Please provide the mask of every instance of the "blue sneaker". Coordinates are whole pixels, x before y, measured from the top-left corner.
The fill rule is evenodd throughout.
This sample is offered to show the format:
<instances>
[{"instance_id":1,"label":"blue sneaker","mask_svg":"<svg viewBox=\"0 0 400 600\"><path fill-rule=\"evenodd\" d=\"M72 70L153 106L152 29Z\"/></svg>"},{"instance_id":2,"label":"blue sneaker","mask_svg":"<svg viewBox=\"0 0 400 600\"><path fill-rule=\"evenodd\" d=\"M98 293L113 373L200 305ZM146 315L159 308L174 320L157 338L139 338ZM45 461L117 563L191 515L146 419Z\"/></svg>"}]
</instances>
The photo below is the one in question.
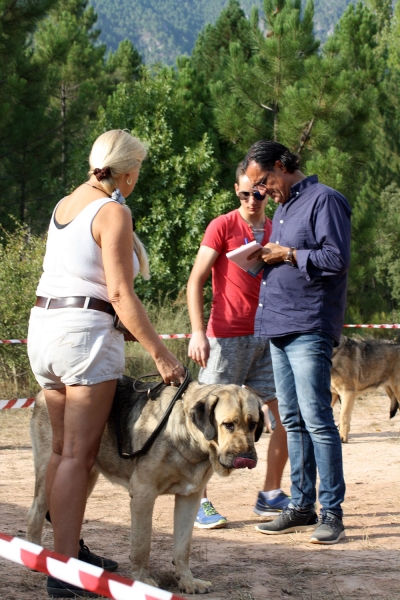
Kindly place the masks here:
<instances>
[{"instance_id":1,"label":"blue sneaker","mask_svg":"<svg viewBox=\"0 0 400 600\"><path fill-rule=\"evenodd\" d=\"M261 516L279 516L283 509L287 508L291 500L291 498L283 492L281 491L279 495L275 498L271 500L266 500L262 492L258 493L256 504L253 510L257 514Z\"/></svg>"},{"instance_id":2,"label":"blue sneaker","mask_svg":"<svg viewBox=\"0 0 400 600\"><path fill-rule=\"evenodd\" d=\"M200 505L199 510L193 527L204 529L222 528L227 526L227 519L219 514L215 509L210 501L206 501Z\"/></svg>"}]
</instances>

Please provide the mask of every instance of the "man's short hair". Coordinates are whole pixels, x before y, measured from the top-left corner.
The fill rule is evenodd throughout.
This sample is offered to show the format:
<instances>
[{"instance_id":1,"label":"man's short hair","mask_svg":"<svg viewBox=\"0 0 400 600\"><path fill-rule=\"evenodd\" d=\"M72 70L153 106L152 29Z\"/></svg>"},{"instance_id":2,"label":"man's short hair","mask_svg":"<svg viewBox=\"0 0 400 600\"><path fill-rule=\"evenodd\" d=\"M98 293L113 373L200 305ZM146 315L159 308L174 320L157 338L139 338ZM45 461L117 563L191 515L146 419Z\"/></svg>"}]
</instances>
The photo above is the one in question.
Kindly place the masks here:
<instances>
[{"instance_id":1,"label":"man's short hair","mask_svg":"<svg viewBox=\"0 0 400 600\"><path fill-rule=\"evenodd\" d=\"M272 170L276 161L280 160L290 174L291 173L300 168L300 159L298 155L291 153L289 149L278 142L266 140L260 140L253 144L242 163L245 172L252 161L256 163L264 170Z\"/></svg>"},{"instance_id":2,"label":"man's short hair","mask_svg":"<svg viewBox=\"0 0 400 600\"><path fill-rule=\"evenodd\" d=\"M239 179L245 175L246 174L246 170L243 165L244 165L244 161L241 161L238 165L236 171L236 184L239 184Z\"/></svg>"}]
</instances>

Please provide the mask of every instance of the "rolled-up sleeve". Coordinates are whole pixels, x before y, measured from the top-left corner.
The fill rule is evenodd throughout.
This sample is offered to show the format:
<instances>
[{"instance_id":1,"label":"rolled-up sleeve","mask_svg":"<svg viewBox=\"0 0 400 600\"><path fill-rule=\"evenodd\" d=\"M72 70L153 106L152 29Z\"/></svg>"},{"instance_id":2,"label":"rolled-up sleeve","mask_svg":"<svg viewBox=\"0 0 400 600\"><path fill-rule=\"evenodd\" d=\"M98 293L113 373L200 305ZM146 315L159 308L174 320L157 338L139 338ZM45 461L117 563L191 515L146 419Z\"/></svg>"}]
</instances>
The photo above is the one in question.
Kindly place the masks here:
<instances>
[{"instance_id":1,"label":"rolled-up sleeve","mask_svg":"<svg viewBox=\"0 0 400 600\"><path fill-rule=\"evenodd\" d=\"M350 267L350 238L351 234L350 207L341 196L325 195L319 199L315 205L312 219L314 236L318 247L314 249L297 249L296 254L298 267L304 277L308 280L318 277L325 277L345 273Z\"/></svg>"}]
</instances>

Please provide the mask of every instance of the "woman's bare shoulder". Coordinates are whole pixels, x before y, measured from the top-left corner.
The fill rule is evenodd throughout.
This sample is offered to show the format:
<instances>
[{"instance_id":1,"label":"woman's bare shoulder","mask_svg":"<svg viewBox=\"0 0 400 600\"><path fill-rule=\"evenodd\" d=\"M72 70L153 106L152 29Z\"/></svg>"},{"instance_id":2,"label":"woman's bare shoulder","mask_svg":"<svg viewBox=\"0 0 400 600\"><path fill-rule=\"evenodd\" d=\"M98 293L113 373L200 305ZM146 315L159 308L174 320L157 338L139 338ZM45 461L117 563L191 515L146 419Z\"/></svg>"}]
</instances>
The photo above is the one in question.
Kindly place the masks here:
<instances>
[{"instance_id":1,"label":"woman's bare shoulder","mask_svg":"<svg viewBox=\"0 0 400 600\"><path fill-rule=\"evenodd\" d=\"M110 201L101 207L95 217L92 224L92 231L94 238L99 245L101 245L101 238L107 237L110 239L114 237L124 239L127 237L132 237L132 218L129 208L114 201Z\"/></svg>"}]
</instances>

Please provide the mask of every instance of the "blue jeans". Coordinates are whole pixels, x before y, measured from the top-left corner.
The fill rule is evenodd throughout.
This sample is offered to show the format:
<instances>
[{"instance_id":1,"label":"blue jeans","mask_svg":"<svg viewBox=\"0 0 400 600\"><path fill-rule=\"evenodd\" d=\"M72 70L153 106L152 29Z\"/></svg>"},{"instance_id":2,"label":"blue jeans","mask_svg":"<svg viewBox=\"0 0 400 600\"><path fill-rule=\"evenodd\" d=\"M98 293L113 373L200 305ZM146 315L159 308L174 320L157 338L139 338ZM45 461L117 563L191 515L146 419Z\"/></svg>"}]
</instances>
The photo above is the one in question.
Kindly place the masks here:
<instances>
[{"instance_id":1,"label":"blue jeans","mask_svg":"<svg viewBox=\"0 0 400 600\"><path fill-rule=\"evenodd\" d=\"M333 339L327 334L316 332L315 333L295 334L271 339L271 352L279 409L281 420L287 432L288 448L291 467L291 504L296 510L305 511L313 509L316 498L316 477L318 468L320 482L318 497L322 509L342 518L341 504L344 500L345 486L343 473L342 450L339 434L334 422L331 406L330 373L333 344Z\"/></svg>"}]
</instances>

